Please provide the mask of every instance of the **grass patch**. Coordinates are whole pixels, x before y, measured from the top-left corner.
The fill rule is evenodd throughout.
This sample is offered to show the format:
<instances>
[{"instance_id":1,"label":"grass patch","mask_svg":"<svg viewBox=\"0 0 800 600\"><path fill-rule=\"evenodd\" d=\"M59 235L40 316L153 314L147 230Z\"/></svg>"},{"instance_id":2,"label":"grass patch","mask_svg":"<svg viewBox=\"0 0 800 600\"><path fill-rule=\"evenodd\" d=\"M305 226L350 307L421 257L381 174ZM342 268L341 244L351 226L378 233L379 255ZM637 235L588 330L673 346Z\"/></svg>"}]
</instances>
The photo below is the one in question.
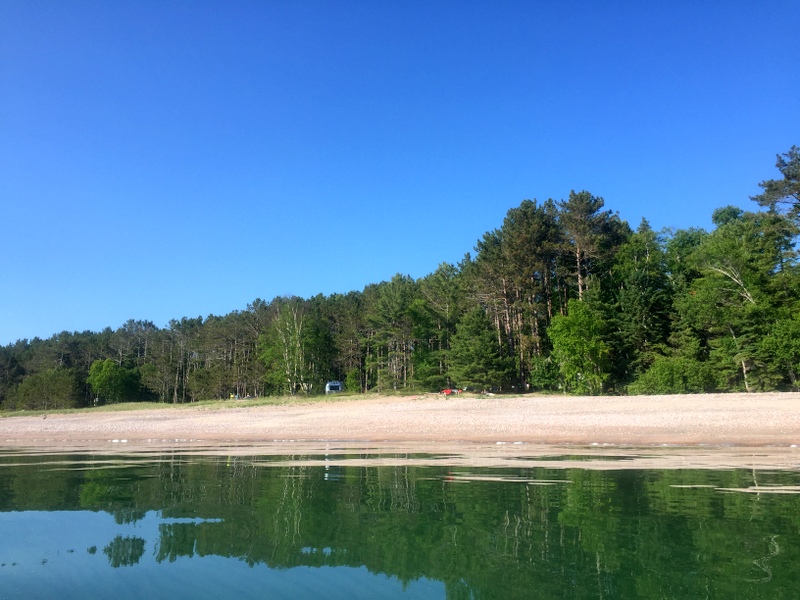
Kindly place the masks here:
<instances>
[{"instance_id":1,"label":"grass patch","mask_svg":"<svg viewBox=\"0 0 800 600\"><path fill-rule=\"evenodd\" d=\"M426 397L439 397L443 400L462 398L490 399L512 396L548 396L547 392L522 394L488 394L465 392L459 395L444 396L440 393L434 392L403 390L371 390L365 394L351 392L323 395L273 396L237 399L215 399L179 404L155 402L129 402L103 405L94 407L66 408L43 410L0 410L0 418L20 416L44 416L52 414L78 414L100 412L120 412L142 410L180 410L203 409L207 410L307 404L343 402L369 398L377 396L402 398L411 396Z\"/></svg>"},{"instance_id":2,"label":"grass patch","mask_svg":"<svg viewBox=\"0 0 800 600\"><path fill-rule=\"evenodd\" d=\"M264 406L323 403L352 400L365 396L360 394L342 394L299 396L272 396L234 400L224 399L205 400L194 402L179 404L155 402L130 402L100 405L95 407L65 408L42 410L0 410L0 418L20 416L44 416L52 414L72 414L118 412L145 410L170 410L203 409L244 408Z\"/></svg>"}]
</instances>

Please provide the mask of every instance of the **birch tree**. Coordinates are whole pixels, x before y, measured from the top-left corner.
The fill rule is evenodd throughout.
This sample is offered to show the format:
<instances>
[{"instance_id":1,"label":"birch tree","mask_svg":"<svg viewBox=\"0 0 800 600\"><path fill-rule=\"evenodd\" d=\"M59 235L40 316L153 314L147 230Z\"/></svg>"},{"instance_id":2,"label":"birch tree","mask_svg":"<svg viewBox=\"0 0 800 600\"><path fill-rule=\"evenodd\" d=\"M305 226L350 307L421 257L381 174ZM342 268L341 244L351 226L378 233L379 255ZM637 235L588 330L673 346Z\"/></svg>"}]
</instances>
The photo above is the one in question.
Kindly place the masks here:
<instances>
[{"instance_id":1,"label":"birch tree","mask_svg":"<svg viewBox=\"0 0 800 600\"><path fill-rule=\"evenodd\" d=\"M279 299L280 306L268 331L262 342L262 355L267 371L266 378L273 391L295 395L299 393L307 393L310 389L307 379L307 360L305 338L305 309L303 301L299 298Z\"/></svg>"}]
</instances>

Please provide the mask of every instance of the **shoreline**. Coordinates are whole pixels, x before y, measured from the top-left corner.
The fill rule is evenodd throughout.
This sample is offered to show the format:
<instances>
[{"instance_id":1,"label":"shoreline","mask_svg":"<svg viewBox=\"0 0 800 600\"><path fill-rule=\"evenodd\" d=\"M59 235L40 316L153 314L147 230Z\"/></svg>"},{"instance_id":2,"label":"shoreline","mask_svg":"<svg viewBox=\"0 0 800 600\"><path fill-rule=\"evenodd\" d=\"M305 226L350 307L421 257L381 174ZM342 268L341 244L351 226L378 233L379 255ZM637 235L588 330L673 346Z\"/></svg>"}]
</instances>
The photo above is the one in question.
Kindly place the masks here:
<instances>
[{"instance_id":1,"label":"shoreline","mask_svg":"<svg viewBox=\"0 0 800 600\"><path fill-rule=\"evenodd\" d=\"M800 393L609 397L527 396L482 398L429 396L360 396L331 401L249 407L228 406L217 408L182 406L177 410L164 409L109 412L50 413L46 416L10 416L0 419L0 451L32 454L68 452L153 453L178 450L189 453L215 455L292 455L305 465L319 454L370 454L374 465L386 460L412 464L411 453L435 457L419 459L425 464L445 458L452 464L529 466L547 462L552 455L584 455L590 457L611 453L618 458L592 468L627 468L655 463L670 468L737 466L789 469L800 468Z\"/></svg>"}]
</instances>

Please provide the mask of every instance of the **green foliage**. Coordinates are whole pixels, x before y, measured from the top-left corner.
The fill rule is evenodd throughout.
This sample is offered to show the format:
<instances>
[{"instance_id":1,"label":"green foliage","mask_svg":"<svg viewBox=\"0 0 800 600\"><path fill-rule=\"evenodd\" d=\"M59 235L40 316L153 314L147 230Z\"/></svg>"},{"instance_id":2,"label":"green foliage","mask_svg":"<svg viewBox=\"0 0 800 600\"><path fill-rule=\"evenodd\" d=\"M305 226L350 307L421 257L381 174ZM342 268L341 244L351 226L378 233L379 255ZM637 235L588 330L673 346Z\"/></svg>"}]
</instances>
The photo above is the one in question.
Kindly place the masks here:
<instances>
[{"instance_id":1,"label":"green foliage","mask_svg":"<svg viewBox=\"0 0 800 600\"><path fill-rule=\"evenodd\" d=\"M716 230L702 239L686 258L694 272L682 293L676 296L677 321L674 332L682 334L677 345L678 354L709 361L720 380L718 385L723 389L741 389L752 391L774 389L780 377L765 360L761 341L769 332L782 307L794 297L793 290L797 276L793 266L794 256L792 245L795 229L784 217L767 213L740 213L730 210Z\"/></svg>"},{"instance_id":2,"label":"green foliage","mask_svg":"<svg viewBox=\"0 0 800 600\"><path fill-rule=\"evenodd\" d=\"M507 354L515 357L517 370L515 379L520 388L526 388L535 362L547 354L549 346L545 332L553 315L562 310L567 297L572 293L568 286L569 270L565 265L573 264L566 260L564 233L558 221L558 209L552 199L541 203L535 200L524 200L519 206L508 211L501 228L485 234L475 247L478 253L474 261L468 255L461 266L461 272L472 306L481 306L487 311Z\"/></svg>"},{"instance_id":3,"label":"green foliage","mask_svg":"<svg viewBox=\"0 0 800 600\"><path fill-rule=\"evenodd\" d=\"M557 390L560 384L560 372L558 366L550 356L534 356L531 361L528 381L531 389L538 390Z\"/></svg>"},{"instance_id":4,"label":"green foliage","mask_svg":"<svg viewBox=\"0 0 800 600\"><path fill-rule=\"evenodd\" d=\"M567 200L559 203L561 211L559 217L567 242L567 250L572 256L578 298L582 300L592 278L603 274L604 264L614 253L616 249L630 233L629 226L610 210L602 211L605 203L603 198L594 196L587 191L576 192L571 191Z\"/></svg>"},{"instance_id":5,"label":"green foliage","mask_svg":"<svg viewBox=\"0 0 800 600\"><path fill-rule=\"evenodd\" d=\"M234 387L230 385L225 376L224 368L220 363L208 365L206 368L192 370L187 376L186 387L188 392L192 398L222 398L229 394ZM152 371L151 369L143 369L142 375L150 375Z\"/></svg>"},{"instance_id":6,"label":"green foliage","mask_svg":"<svg viewBox=\"0 0 800 600\"><path fill-rule=\"evenodd\" d=\"M495 388L499 390L508 389L513 371L513 362L508 357L504 357L495 332L483 309L475 308L465 314L457 326L457 330L452 340L450 358L451 358L450 377L457 387L481 391Z\"/></svg>"},{"instance_id":7,"label":"green foliage","mask_svg":"<svg viewBox=\"0 0 800 600\"><path fill-rule=\"evenodd\" d=\"M388 282L383 282L373 287L367 317L369 328L368 342L370 349L367 359L371 386L381 390L412 389L414 382L412 353L414 348L412 306L418 291L417 283L409 276L397 274Z\"/></svg>"},{"instance_id":8,"label":"green foliage","mask_svg":"<svg viewBox=\"0 0 800 600\"><path fill-rule=\"evenodd\" d=\"M351 392L359 393L363 391L363 388L361 378L361 373L360 369L353 369L347 373L344 382L346 391Z\"/></svg>"},{"instance_id":9,"label":"green foliage","mask_svg":"<svg viewBox=\"0 0 800 600\"><path fill-rule=\"evenodd\" d=\"M800 386L798 379L800 372L800 312L796 311L791 317L780 318L773 323L768 333L761 341L759 345L765 356L765 362L775 367L776 371L783 374L792 389L797 390Z\"/></svg>"},{"instance_id":10,"label":"green foliage","mask_svg":"<svg viewBox=\"0 0 800 600\"><path fill-rule=\"evenodd\" d=\"M609 324L605 327L613 332L607 340L614 358L613 374L617 382L623 384L644 371L652 360L652 356L667 343L670 330L670 320L673 298L673 287L670 281L663 237L654 232L644 219L638 230L620 247L615 256L611 276L604 281L604 303L603 320Z\"/></svg>"},{"instance_id":11,"label":"green foliage","mask_svg":"<svg viewBox=\"0 0 800 600\"><path fill-rule=\"evenodd\" d=\"M310 357L307 348L308 333L305 327L305 306L301 299L293 298L283 302L274 318L270 327L261 340L262 358L266 367L265 379L268 389L275 393L294 395L298 393L308 393L311 389L309 362Z\"/></svg>"},{"instance_id":12,"label":"green foliage","mask_svg":"<svg viewBox=\"0 0 800 600\"><path fill-rule=\"evenodd\" d=\"M743 217L744 211L737 207L729 205L725 207L719 208L713 211L711 220L715 225L719 227L739 220Z\"/></svg>"},{"instance_id":13,"label":"green foliage","mask_svg":"<svg viewBox=\"0 0 800 600\"><path fill-rule=\"evenodd\" d=\"M364 294L357 292L351 292L345 295L335 294L325 299L325 305L329 316L327 320L333 346L333 354L332 367L335 375L334 379L341 380L344 373L346 379L349 374L355 372L355 379L351 379L351 385L358 382L357 387L353 388L348 387L348 391L359 392L364 391L365 371L364 373L366 331L367 329L364 317Z\"/></svg>"},{"instance_id":14,"label":"green foliage","mask_svg":"<svg viewBox=\"0 0 800 600\"><path fill-rule=\"evenodd\" d=\"M783 175L783 179L762 181L759 186L765 191L761 194L750 198L761 206L767 208L772 212L778 212L781 208L794 221L800 224L800 147L793 145L786 154L777 156L776 166Z\"/></svg>"},{"instance_id":15,"label":"green foliage","mask_svg":"<svg viewBox=\"0 0 800 600\"><path fill-rule=\"evenodd\" d=\"M559 368L563 390L570 392L593 395L602 393L604 382L609 378L609 346L602 340L601 324L596 313L591 310L587 303L575 300L571 300L568 306L568 314L554 318L548 331L553 347L552 356Z\"/></svg>"},{"instance_id":16,"label":"green foliage","mask_svg":"<svg viewBox=\"0 0 800 600\"><path fill-rule=\"evenodd\" d=\"M680 356L657 356L650 367L633 382L628 387L628 393L641 395L672 394L701 393L714 391L716 387L716 380L715 373L711 364Z\"/></svg>"},{"instance_id":17,"label":"green foliage","mask_svg":"<svg viewBox=\"0 0 800 600\"><path fill-rule=\"evenodd\" d=\"M138 372L132 369L127 369L118 365L115 361L108 359L95 361L90 367L87 382L100 402L113 403L133 401L141 398Z\"/></svg>"},{"instance_id":18,"label":"green foliage","mask_svg":"<svg viewBox=\"0 0 800 600\"><path fill-rule=\"evenodd\" d=\"M455 332L456 324L465 304L465 294L460 279L459 269L452 264L442 263L435 272L418 281L417 295L409 307L409 314L412 324L412 336L415 341L412 356L415 382L428 391L438 391L451 385L448 374L449 368L449 357L451 340Z\"/></svg>"},{"instance_id":19,"label":"green foliage","mask_svg":"<svg viewBox=\"0 0 800 600\"><path fill-rule=\"evenodd\" d=\"M700 275L697 264L691 258L695 251L708 235L707 231L697 228L675 231L667 238L665 246L665 258L668 275L674 292L679 293L685 292L689 284Z\"/></svg>"},{"instance_id":20,"label":"green foliage","mask_svg":"<svg viewBox=\"0 0 800 600\"><path fill-rule=\"evenodd\" d=\"M10 395L6 407L15 409L38 410L73 408L78 407L81 403L81 389L74 370L62 367L58 367L30 375L22 380Z\"/></svg>"}]
</instances>

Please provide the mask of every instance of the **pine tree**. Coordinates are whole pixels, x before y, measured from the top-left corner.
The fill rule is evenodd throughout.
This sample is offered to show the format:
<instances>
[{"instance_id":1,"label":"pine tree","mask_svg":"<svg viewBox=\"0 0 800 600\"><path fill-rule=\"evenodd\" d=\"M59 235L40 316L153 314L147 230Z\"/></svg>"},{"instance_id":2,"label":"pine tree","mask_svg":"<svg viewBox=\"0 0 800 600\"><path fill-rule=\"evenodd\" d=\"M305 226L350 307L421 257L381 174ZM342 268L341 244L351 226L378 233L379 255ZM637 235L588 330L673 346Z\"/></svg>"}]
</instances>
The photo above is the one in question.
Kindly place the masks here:
<instances>
[{"instance_id":1,"label":"pine tree","mask_svg":"<svg viewBox=\"0 0 800 600\"><path fill-rule=\"evenodd\" d=\"M457 386L480 391L491 389L509 389L514 367L512 359L503 356L502 350L499 345L491 322L482 308L478 307L466 313L458 323L457 330L451 341L450 365L450 377Z\"/></svg>"}]
</instances>

